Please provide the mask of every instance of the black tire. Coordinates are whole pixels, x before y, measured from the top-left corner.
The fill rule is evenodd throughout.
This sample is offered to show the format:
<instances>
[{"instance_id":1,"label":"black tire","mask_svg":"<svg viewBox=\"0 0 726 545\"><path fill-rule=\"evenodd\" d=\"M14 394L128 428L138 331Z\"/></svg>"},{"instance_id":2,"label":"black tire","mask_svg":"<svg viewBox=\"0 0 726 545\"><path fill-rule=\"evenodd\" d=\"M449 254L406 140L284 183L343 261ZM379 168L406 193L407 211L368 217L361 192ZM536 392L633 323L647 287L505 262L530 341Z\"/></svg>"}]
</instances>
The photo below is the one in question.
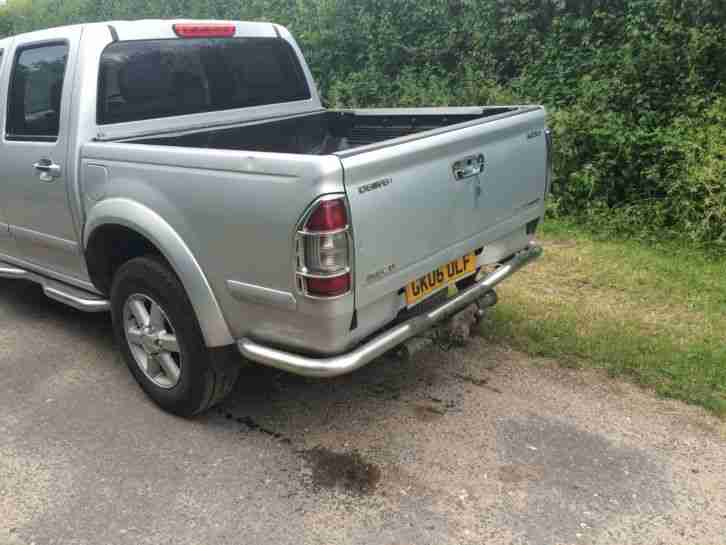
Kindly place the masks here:
<instances>
[{"instance_id":1,"label":"black tire","mask_svg":"<svg viewBox=\"0 0 726 545\"><path fill-rule=\"evenodd\" d=\"M223 400L233 388L238 377L241 364L239 356L235 357L232 347L212 349L207 348L192 306L181 283L175 274L161 257L149 255L130 260L122 265L114 275L111 291L111 306L114 336L122 354L131 372L141 387L152 400L164 410L179 416L190 417L201 413ZM123 308L128 298L135 294L144 295L157 302L162 308L175 331L181 357L179 381L172 388L163 388L154 383L140 368L131 352L124 330Z\"/></svg>"}]
</instances>

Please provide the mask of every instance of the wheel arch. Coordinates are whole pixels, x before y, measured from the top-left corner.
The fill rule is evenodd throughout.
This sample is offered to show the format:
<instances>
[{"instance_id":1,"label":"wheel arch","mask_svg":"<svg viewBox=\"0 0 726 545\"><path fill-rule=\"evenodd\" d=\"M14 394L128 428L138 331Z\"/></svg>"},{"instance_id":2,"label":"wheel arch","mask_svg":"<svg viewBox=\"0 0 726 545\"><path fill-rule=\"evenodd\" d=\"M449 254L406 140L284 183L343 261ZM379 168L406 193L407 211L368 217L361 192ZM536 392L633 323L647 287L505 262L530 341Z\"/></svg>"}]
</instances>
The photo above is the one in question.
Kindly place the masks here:
<instances>
[{"instance_id":1,"label":"wheel arch","mask_svg":"<svg viewBox=\"0 0 726 545\"><path fill-rule=\"evenodd\" d=\"M125 198L112 198L100 202L89 211L83 234L83 248L90 276L97 288L106 294L110 288L110 277L116 264L108 261L110 255L119 255L108 252L107 241L125 240L125 244L121 256L130 251L134 258L140 251L158 253L167 261L182 283L197 316L207 346L212 347L231 345L234 341L216 298L204 272L189 248L173 227L156 212L140 203Z\"/></svg>"}]
</instances>

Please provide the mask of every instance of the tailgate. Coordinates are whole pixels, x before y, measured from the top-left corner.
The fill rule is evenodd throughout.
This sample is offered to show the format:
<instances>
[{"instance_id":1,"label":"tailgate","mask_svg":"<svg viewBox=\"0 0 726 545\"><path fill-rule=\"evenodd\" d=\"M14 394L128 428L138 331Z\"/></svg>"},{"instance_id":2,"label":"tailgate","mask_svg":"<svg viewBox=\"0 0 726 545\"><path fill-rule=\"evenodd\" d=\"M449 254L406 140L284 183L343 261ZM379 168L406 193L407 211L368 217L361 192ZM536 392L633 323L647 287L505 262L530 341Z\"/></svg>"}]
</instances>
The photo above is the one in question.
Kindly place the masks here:
<instances>
[{"instance_id":1,"label":"tailgate","mask_svg":"<svg viewBox=\"0 0 726 545\"><path fill-rule=\"evenodd\" d=\"M541 206L545 190L546 165L545 118L543 109L534 107L498 117L481 120L396 140L384 146L377 145L339 154L343 165L346 190L350 204L355 243L356 294L358 306L364 306L445 263L474 248L464 247L481 233L491 231L493 237L499 225L529 209Z\"/></svg>"}]
</instances>

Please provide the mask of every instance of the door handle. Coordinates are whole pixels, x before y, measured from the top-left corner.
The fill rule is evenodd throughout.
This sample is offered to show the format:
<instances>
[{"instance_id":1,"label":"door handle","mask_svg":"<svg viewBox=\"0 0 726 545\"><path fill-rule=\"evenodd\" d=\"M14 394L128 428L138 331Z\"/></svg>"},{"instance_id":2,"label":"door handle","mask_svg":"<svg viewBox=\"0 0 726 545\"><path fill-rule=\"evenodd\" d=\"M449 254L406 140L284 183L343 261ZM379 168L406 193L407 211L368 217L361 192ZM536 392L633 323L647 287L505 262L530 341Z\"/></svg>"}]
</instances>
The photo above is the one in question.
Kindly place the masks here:
<instances>
[{"instance_id":1,"label":"door handle","mask_svg":"<svg viewBox=\"0 0 726 545\"><path fill-rule=\"evenodd\" d=\"M456 180L462 180L479 174L483 172L485 165L485 158L483 154L480 154L467 157L456 162L452 166L453 173Z\"/></svg>"},{"instance_id":2,"label":"door handle","mask_svg":"<svg viewBox=\"0 0 726 545\"><path fill-rule=\"evenodd\" d=\"M51 182L56 178L61 177L61 167L48 159L42 159L33 165L33 167L39 174L40 181Z\"/></svg>"}]
</instances>

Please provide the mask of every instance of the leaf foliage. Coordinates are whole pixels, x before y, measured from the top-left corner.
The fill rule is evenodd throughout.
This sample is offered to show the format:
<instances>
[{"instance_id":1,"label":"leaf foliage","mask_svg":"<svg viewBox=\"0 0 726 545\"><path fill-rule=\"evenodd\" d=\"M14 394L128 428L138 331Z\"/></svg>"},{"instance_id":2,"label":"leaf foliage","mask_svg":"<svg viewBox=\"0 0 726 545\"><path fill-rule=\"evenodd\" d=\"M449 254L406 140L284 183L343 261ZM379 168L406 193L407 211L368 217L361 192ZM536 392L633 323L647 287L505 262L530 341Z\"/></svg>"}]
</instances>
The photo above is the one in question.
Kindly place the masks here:
<instances>
[{"instance_id":1,"label":"leaf foliage","mask_svg":"<svg viewBox=\"0 0 726 545\"><path fill-rule=\"evenodd\" d=\"M332 106L390 106L457 105L534 102L547 105L556 138L556 173L550 213L579 221L600 232L632 235L646 240L665 237L682 239L726 253L726 101L725 95L726 69L726 3L718 0L13 0L0 7L0 36L64 24L103 20L169 17L268 20L288 26L300 43L326 100Z\"/></svg>"}]
</instances>

